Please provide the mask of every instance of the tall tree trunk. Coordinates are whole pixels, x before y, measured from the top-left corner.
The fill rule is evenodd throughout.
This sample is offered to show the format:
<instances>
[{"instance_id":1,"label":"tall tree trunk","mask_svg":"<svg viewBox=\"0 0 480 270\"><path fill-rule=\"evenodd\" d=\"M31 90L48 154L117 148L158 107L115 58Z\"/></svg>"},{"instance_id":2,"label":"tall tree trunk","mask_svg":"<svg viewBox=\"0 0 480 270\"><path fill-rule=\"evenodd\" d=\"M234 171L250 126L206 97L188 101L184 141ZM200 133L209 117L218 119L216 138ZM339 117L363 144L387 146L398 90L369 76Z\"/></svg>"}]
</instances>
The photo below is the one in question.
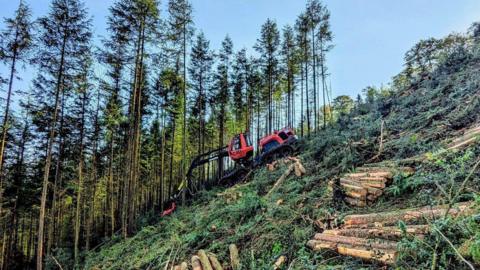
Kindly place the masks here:
<instances>
[{"instance_id":1,"label":"tall tree trunk","mask_svg":"<svg viewBox=\"0 0 480 270\"><path fill-rule=\"evenodd\" d=\"M301 97L300 101L301 107L300 114L301 120L300 118L301 132L301 137L305 136L304 135L304 71L303 62L302 64L301 62L300 67L301 75L300 73L301 79Z\"/></svg>"},{"instance_id":2,"label":"tall tree trunk","mask_svg":"<svg viewBox=\"0 0 480 270\"><path fill-rule=\"evenodd\" d=\"M180 174L182 178L182 181L185 181L186 159L186 120L187 108L186 104L187 100L186 91L186 78L187 80L186 71L186 50L187 50L186 46L187 46L186 34L187 29L186 28L186 24L184 21L183 26L183 85L182 89L183 93L183 117L182 140L182 160ZM185 193L182 193L182 204L186 203L185 202ZM191 187L186 187L189 188Z\"/></svg>"},{"instance_id":3,"label":"tall tree trunk","mask_svg":"<svg viewBox=\"0 0 480 270\"><path fill-rule=\"evenodd\" d=\"M170 200L171 196L172 196L173 172L174 165L173 164L174 151L175 143L176 122L176 116L173 116L172 122L173 121L172 131L172 135L170 159L170 166L169 170L170 170L169 180L168 191L167 196L168 196L167 200Z\"/></svg>"},{"instance_id":4,"label":"tall tree trunk","mask_svg":"<svg viewBox=\"0 0 480 270\"><path fill-rule=\"evenodd\" d=\"M326 108L326 85L325 62L323 48L323 43L321 39L320 41L320 45L321 43L320 50L320 58L321 72L322 82L323 102L323 126L325 129L326 125L326 119L327 115Z\"/></svg>"},{"instance_id":5,"label":"tall tree trunk","mask_svg":"<svg viewBox=\"0 0 480 270\"><path fill-rule=\"evenodd\" d=\"M58 115L58 111L59 99L61 93L63 93L63 82L65 55L65 50L67 39L67 33L64 33L62 45L60 63L58 70L56 86L53 118L50 125L48 141L47 142L47 152L45 164L44 168L44 172L42 188L41 203L39 211L39 223L38 230L37 251L36 266L37 270L43 270L43 252L44 234L45 216L46 204L50 171L52 155L53 146L55 137L55 132Z\"/></svg>"},{"instance_id":6,"label":"tall tree trunk","mask_svg":"<svg viewBox=\"0 0 480 270\"><path fill-rule=\"evenodd\" d=\"M4 173L3 168L4 160L4 156L6 145L7 136L8 128L8 122L10 107L11 99L13 88L13 84L14 76L16 71L17 51L16 45L14 48L10 72L9 84L8 88L6 104L4 117L2 125L2 138L0 144L0 216L3 211L3 185ZM15 39L15 43L17 43L18 35L18 31L17 29Z\"/></svg>"},{"instance_id":7,"label":"tall tree trunk","mask_svg":"<svg viewBox=\"0 0 480 270\"><path fill-rule=\"evenodd\" d=\"M87 92L86 94L87 89L83 89L82 106L82 112L80 128L79 154L78 175L77 199L76 203L75 220L74 253L74 258L75 266L79 266L79 243L80 239L81 219L82 221L81 215L81 211L83 200L82 202L83 190L83 181L84 183L83 174L84 152L84 140L85 118L85 114L87 99Z\"/></svg>"},{"instance_id":8,"label":"tall tree trunk","mask_svg":"<svg viewBox=\"0 0 480 270\"><path fill-rule=\"evenodd\" d=\"M305 86L306 102L307 122L307 131L309 137L310 135L311 124L310 121L310 113L309 98L308 79L308 59L307 48L308 44L306 38L305 39L305 49L304 47L305 55Z\"/></svg>"},{"instance_id":9,"label":"tall tree trunk","mask_svg":"<svg viewBox=\"0 0 480 270\"><path fill-rule=\"evenodd\" d=\"M314 114L314 126L316 131L318 128L318 117L317 100L317 96L316 77L316 57L315 38L315 27L312 27L312 33L311 31L312 37L312 58L313 64L312 68L313 76L313 85L314 105L314 110L313 108Z\"/></svg>"},{"instance_id":10,"label":"tall tree trunk","mask_svg":"<svg viewBox=\"0 0 480 270\"><path fill-rule=\"evenodd\" d=\"M64 138L63 134L64 124L64 103L65 95L66 94L62 93L61 101L60 116L60 128L59 126L60 143L58 153L58 157L56 161L55 169L54 184L52 189L53 191L52 204L50 212L51 212L51 221L48 225L48 229L47 248L46 253L50 254L55 237L55 232L60 221L56 219L56 216L58 188L61 184L63 159L64 155Z\"/></svg>"}]
</instances>

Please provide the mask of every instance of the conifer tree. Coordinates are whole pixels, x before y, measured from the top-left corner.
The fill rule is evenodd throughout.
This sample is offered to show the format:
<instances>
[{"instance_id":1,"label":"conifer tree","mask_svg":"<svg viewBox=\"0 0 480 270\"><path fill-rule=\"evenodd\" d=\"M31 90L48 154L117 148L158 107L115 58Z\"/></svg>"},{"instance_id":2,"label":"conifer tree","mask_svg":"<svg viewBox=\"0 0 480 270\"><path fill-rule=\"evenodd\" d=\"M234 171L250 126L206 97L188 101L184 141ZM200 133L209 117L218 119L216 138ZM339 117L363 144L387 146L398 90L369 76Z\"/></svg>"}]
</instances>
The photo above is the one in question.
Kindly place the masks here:
<instances>
[{"instance_id":1,"label":"conifer tree","mask_svg":"<svg viewBox=\"0 0 480 270\"><path fill-rule=\"evenodd\" d=\"M242 49L236 53L233 66L232 82L233 84L233 109L235 118L235 122L241 124L244 120L245 109L246 105L246 101L244 97L247 91L246 87L247 87L248 66L248 61L246 53L246 49ZM234 132L239 132L243 130L237 130Z\"/></svg>"},{"instance_id":2,"label":"conifer tree","mask_svg":"<svg viewBox=\"0 0 480 270\"><path fill-rule=\"evenodd\" d=\"M297 34L296 38L298 47L300 51L299 55L301 67L301 73L301 124L300 122L301 130L301 136L305 135L304 134L304 122L306 117L306 122L307 134L310 134L310 114L308 80L309 49L308 28L308 17L303 13L299 15L296 21L295 27ZM304 117L304 101L305 99L306 115Z\"/></svg>"},{"instance_id":3,"label":"conifer tree","mask_svg":"<svg viewBox=\"0 0 480 270\"><path fill-rule=\"evenodd\" d=\"M206 39L204 34L201 32L197 37L192 49L190 57L191 60L189 68L189 72L191 80L190 84L194 92L192 96L192 104L191 115L196 117L198 128L198 145L197 150L198 154L203 153L205 149L205 128L206 114L207 94L211 88L212 78L212 69L214 58L213 52L210 49L210 42Z\"/></svg>"},{"instance_id":4,"label":"conifer tree","mask_svg":"<svg viewBox=\"0 0 480 270\"><path fill-rule=\"evenodd\" d=\"M218 146L219 148L224 146L225 140L226 131L225 129L226 115L228 108L228 103L230 99L230 90L231 82L230 78L231 74L231 56L233 52L233 43L228 34L222 42L222 46L218 55L219 61L217 68L217 71L215 75L215 88L218 90L214 94L213 104L215 107L215 111L218 122L219 131ZM223 159L220 158L218 163L219 169L219 178L223 175L224 164L223 163Z\"/></svg>"},{"instance_id":5,"label":"conifer tree","mask_svg":"<svg viewBox=\"0 0 480 270\"><path fill-rule=\"evenodd\" d=\"M182 161L180 173L183 175L185 173L186 161L186 136L187 102L187 48L189 41L193 35L193 29L192 6L188 0L169 0L168 6L170 34L170 38L175 48L176 54L175 59L176 57L175 71L180 75L180 65L182 65L183 71L183 82L182 86L183 102L183 110L182 142Z\"/></svg>"},{"instance_id":6,"label":"conifer tree","mask_svg":"<svg viewBox=\"0 0 480 270\"><path fill-rule=\"evenodd\" d=\"M328 9L324 6L320 4L318 12L318 28L316 34L318 42L318 49L316 48L319 52L318 56L317 56L320 67L320 73L322 81L323 113L323 126L325 129L327 121L327 116L328 118L326 107L327 109L328 91L327 83L326 79L328 75L328 69L326 63L326 55L333 47L332 43L333 35L330 26L330 13Z\"/></svg>"},{"instance_id":7,"label":"conifer tree","mask_svg":"<svg viewBox=\"0 0 480 270\"><path fill-rule=\"evenodd\" d=\"M0 52L1 50L0 60L5 64L9 66L9 74L7 96L1 129L0 154L0 213L2 213L3 192L4 170L3 172L5 148L7 143L7 135L9 126L10 110L14 81L16 77L18 65L24 63L28 60L29 54L33 45L32 42L32 33L31 12L29 7L21 0L19 6L15 12L14 17L5 19L5 29L2 30L0 34Z\"/></svg>"},{"instance_id":8,"label":"conifer tree","mask_svg":"<svg viewBox=\"0 0 480 270\"><path fill-rule=\"evenodd\" d=\"M287 87L287 125L293 128L295 100L294 99L295 95L294 90L294 77L296 70L296 54L297 48L295 42L294 30L290 25L286 25L283 30L282 48L281 52L283 57L283 66L286 71Z\"/></svg>"},{"instance_id":9,"label":"conifer tree","mask_svg":"<svg viewBox=\"0 0 480 270\"><path fill-rule=\"evenodd\" d=\"M81 69L76 68L81 67L84 60L84 56L89 52L89 45L91 36L90 27L90 22L86 10L81 2L77 0L53 0L51 4L49 14L39 20L40 29L39 48L36 59L39 71L35 84L37 95L40 95L46 107L44 109L47 113L49 127L47 128L46 141L46 154L43 173L43 179L38 231L37 252L36 268L41 270L43 266L44 244L44 230L47 201L48 187L50 179L50 171L58 121L60 102L60 98L63 94L63 92L73 88L73 84Z\"/></svg>"},{"instance_id":10,"label":"conifer tree","mask_svg":"<svg viewBox=\"0 0 480 270\"><path fill-rule=\"evenodd\" d=\"M260 58L263 66L267 84L267 91L266 96L268 112L267 116L267 120L266 133L270 133L273 129L273 94L275 87L276 79L276 75L278 67L278 50L280 43L280 35L275 21L269 19L261 26L261 35L256 44L255 48L260 54Z\"/></svg>"}]
</instances>

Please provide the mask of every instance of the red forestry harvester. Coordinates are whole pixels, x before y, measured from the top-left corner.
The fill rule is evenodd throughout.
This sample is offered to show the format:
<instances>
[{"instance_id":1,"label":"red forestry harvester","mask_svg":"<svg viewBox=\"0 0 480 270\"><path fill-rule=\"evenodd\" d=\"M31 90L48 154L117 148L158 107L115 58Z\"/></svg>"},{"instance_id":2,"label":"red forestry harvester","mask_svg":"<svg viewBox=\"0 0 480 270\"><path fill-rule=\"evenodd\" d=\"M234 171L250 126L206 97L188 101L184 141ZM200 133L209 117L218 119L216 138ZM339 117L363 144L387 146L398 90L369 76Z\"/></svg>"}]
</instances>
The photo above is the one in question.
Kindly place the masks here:
<instances>
[{"instance_id":1,"label":"red forestry harvester","mask_svg":"<svg viewBox=\"0 0 480 270\"><path fill-rule=\"evenodd\" d=\"M199 155L194 158L186 174L186 181L181 184L178 192L170 201L173 206L174 201L180 198L182 193L186 192L185 196L191 196L201 189L220 184L230 184L242 180L254 169L277 159L291 155L295 150L295 145L297 138L293 129L286 127L260 139L259 144L260 150L254 158L254 147L248 132L238 134L233 137L227 146L204 153ZM223 174L224 160L228 156L234 163L234 167ZM194 173L196 168L203 168L200 172ZM217 160L218 166L210 163ZM217 172L213 173L215 166Z\"/></svg>"}]
</instances>

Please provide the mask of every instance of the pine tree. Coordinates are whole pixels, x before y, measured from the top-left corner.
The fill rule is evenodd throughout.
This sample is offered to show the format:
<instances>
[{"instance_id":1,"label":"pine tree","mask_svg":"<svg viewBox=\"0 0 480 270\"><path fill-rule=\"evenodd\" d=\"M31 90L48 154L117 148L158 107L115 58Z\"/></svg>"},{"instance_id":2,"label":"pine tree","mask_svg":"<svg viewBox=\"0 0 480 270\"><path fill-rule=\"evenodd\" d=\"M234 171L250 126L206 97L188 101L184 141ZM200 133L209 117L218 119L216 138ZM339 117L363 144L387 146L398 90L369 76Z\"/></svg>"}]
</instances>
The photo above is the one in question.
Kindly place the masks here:
<instances>
[{"instance_id":1,"label":"pine tree","mask_svg":"<svg viewBox=\"0 0 480 270\"><path fill-rule=\"evenodd\" d=\"M275 21L268 19L262 26L261 31L261 35L256 44L255 49L260 53L262 65L266 76L267 86L267 91L266 96L268 112L267 117L267 122L266 133L272 132L273 128L273 98L274 86L276 82L276 74L278 67L278 49L280 42L280 35Z\"/></svg>"},{"instance_id":2,"label":"pine tree","mask_svg":"<svg viewBox=\"0 0 480 270\"><path fill-rule=\"evenodd\" d=\"M118 203L120 194L117 194L115 186L120 186L119 175L115 175L116 170L115 165L119 167L122 165L116 163L117 157L122 140L120 127L125 121L122 110L123 104L121 98L122 92L126 87L122 80L124 75L129 56L127 52L129 39L129 28L122 16L125 8L122 2L118 2L114 7L110 8L110 14L108 18L108 27L109 35L108 39L103 40L103 48L99 55L99 61L106 66L107 70L106 76L101 83L102 90L105 92L106 98L105 110L103 116L103 120L106 130L106 136L105 140L108 146L108 182L107 203L110 227L109 235L113 235L116 228L116 199Z\"/></svg>"},{"instance_id":3,"label":"pine tree","mask_svg":"<svg viewBox=\"0 0 480 270\"><path fill-rule=\"evenodd\" d=\"M317 15L318 27L316 35L317 36L318 44L319 55L315 56L317 57L319 62L322 82L323 111L323 127L326 128L327 119L328 115L326 110L327 106L327 99L329 104L328 89L326 80L328 69L326 63L326 55L333 47L332 43L333 37L332 32L330 28L330 13L328 9L324 6L320 4L318 10ZM317 48L314 49L317 50Z\"/></svg>"},{"instance_id":4,"label":"pine tree","mask_svg":"<svg viewBox=\"0 0 480 270\"><path fill-rule=\"evenodd\" d=\"M217 67L217 71L215 75L215 87L218 91L214 93L214 97L211 104L215 106L215 113L218 120L219 135L218 142L218 146L219 148L224 146L225 142L226 128L225 130L226 115L228 108L228 103L230 99L230 89L231 83L230 78L231 74L231 56L233 52L233 43L228 34L222 42L222 46L218 55L219 59L219 63ZM223 159L219 159L218 165L219 169L219 177L223 176L223 170L224 168Z\"/></svg>"},{"instance_id":5,"label":"pine tree","mask_svg":"<svg viewBox=\"0 0 480 270\"><path fill-rule=\"evenodd\" d=\"M46 146L47 147L43 173L43 182L39 220L37 248L37 258L36 267L41 270L43 266L44 234L45 217L47 202L48 186L50 179L50 171L58 121L60 102L60 98L65 90L73 89L73 83L77 77L79 70L76 68L82 65L84 59L83 57L89 50L89 44L91 36L90 27L90 21L87 16L87 13L82 3L76 0L54 0L51 5L49 14L39 20L40 28L40 47L36 59L39 71L35 84L37 95L43 96L41 98L46 106L45 111L48 111L48 119L49 126L47 130ZM53 96L53 103L51 99Z\"/></svg>"},{"instance_id":6,"label":"pine tree","mask_svg":"<svg viewBox=\"0 0 480 270\"><path fill-rule=\"evenodd\" d=\"M191 115L197 118L198 131L197 135L198 141L197 153L199 154L204 152L205 148L205 125L207 109L206 107L207 101L207 94L211 88L212 78L212 69L214 58L213 52L210 49L210 42L205 37L203 33L198 34L190 55L191 62L188 70L191 78L190 84L194 92L192 99Z\"/></svg>"},{"instance_id":7,"label":"pine tree","mask_svg":"<svg viewBox=\"0 0 480 270\"><path fill-rule=\"evenodd\" d=\"M192 6L188 0L169 0L168 7L170 32L171 30L170 37L172 42L177 49L176 56L176 65L175 69L178 75L180 72L180 65L182 62L183 68L183 82L182 86L183 102L183 112L182 141L182 161L180 173L183 175L186 167L186 140L187 132L186 134L187 104L187 58L187 49L188 43L193 34L193 29ZM180 61L181 57L183 61Z\"/></svg>"},{"instance_id":8,"label":"pine tree","mask_svg":"<svg viewBox=\"0 0 480 270\"><path fill-rule=\"evenodd\" d=\"M246 103L244 96L245 96L247 91L247 87L248 65L248 61L246 53L246 49L240 49L235 56L233 67L233 74L232 78L233 84L233 109L235 118L235 122L241 125L244 120L244 118ZM242 130L237 130L234 132L239 132Z\"/></svg>"},{"instance_id":9,"label":"pine tree","mask_svg":"<svg viewBox=\"0 0 480 270\"><path fill-rule=\"evenodd\" d=\"M1 57L0 58L4 64L9 65L10 71L8 82L7 96L1 129L0 154L0 213L2 213L4 172L3 170L5 149L7 142L7 135L9 127L10 110L14 81L17 76L17 68L18 64L25 63L28 59L32 46L32 33L31 12L29 7L21 0L19 6L16 10L13 18L5 19L5 28L0 34L1 41L0 44Z\"/></svg>"},{"instance_id":10,"label":"pine tree","mask_svg":"<svg viewBox=\"0 0 480 270\"><path fill-rule=\"evenodd\" d=\"M308 32L308 17L303 13L297 18L295 26L297 34L296 38L298 46L300 50L301 74L301 137L304 135L304 122L306 118L307 126L307 134L310 134L310 129L311 125L310 120L310 114L308 80L309 49ZM304 99L305 101L306 113L306 117L304 115Z\"/></svg>"},{"instance_id":11,"label":"pine tree","mask_svg":"<svg viewBox=\"0 0 480 270\"><path fill-rule=\"evenodd\" d=\"M283 57L283 65L286 71L287 87L287 125L291 127L295 124L293 122L295 117L294 112L295 103L294 96L295 96L294 89L294 76L296 72L296 54L297 48L295 42L295 38L293 28L288 25L284 27L283 31L282 48L281 52Z\"/></svg>"}]
</instances>

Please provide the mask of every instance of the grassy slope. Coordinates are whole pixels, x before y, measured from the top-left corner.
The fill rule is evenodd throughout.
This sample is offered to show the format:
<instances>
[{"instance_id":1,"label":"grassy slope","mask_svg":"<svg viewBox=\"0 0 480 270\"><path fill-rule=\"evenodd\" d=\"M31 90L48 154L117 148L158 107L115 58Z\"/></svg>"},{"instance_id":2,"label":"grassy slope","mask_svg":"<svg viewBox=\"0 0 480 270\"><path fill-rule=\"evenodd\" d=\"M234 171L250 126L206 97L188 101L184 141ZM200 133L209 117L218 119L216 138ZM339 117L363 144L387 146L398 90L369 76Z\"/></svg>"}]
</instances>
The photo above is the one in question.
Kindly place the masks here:
<instances>
[{"instance_id":1,"label":"grassy slope","mask_svg":"<svg viewBox=\"0 0 480 270\"><path fill-rule=\"evenodd\" d=\"M285 168L269 173L263 168L257 171L251 181L226 190L214 190L202 193L192 206L180 209L172 216L162 219L154 225L145 227L129 240L113 239L97 250L87 254L85 268L116 269L161 269L169 257L175 257L176 261L187 260L197 250L202 248L216 253L222 261L227 261L228 244L235 243L239 247L244 269L269 269L279 255L286 255L293 269L315 269L319 268L340 269L376 268L377 266L346 257L339 257L329 252L313 253L304 246L316 231L314 220L333 214L338 215L339 221L345 214L391 210L407 207L475 199L480 183L478 173L474 173L460 197L451 198L450 191L456 191L469 172L480 153L480 147L474 146L464 151L439 156L432 154L427 163L417 164L417 172L407 179L398 176L386 194L376 203L370 207L362 209L352 208L333 200L327 189L327 181L366 162L377 153L381 119L385 120L387 130L385 148L380 160L397 160L422 153L433 152L442 146L441 141L456 135L459 129L478 123L480 108L479 88L480 60L479 54L474 51L450 56L426 79L420 79L385 97L378 97L375 102L358 106L352 115L341 118L337 124L304 140L302 144L301 158L308 172L305 177L290 176L282 186L269 196L265 195ZM400 245L402 253L397 266L407 269L430 268L432 263L442 268L455 266L460 269L466 267L440 235L433 234L422 241L405 238ZM462 220L440 220L433 223L458 247L469 238L472 244L465 254L478 260L480 236L478 225L472 217ZM276 204L279 199L285 200L281 205ZM449 61L457 61L453 68ZM226 195L217 196L221 191Z\"/></svg>"}]
</instances>

